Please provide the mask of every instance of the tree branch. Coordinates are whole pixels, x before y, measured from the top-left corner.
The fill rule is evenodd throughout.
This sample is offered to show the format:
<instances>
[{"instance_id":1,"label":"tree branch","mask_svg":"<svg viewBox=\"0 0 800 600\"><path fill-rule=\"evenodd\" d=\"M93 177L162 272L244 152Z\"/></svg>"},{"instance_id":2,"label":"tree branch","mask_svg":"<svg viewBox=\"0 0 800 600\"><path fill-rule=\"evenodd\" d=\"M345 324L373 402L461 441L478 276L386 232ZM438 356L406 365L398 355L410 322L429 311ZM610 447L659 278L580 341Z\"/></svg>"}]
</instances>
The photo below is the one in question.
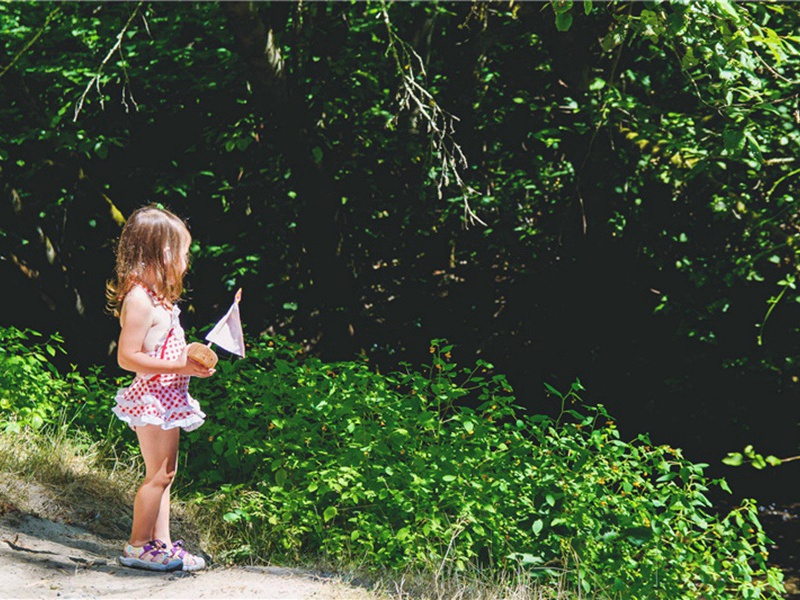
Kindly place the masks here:
<instances>
[{"instance_id":1,"label":"tree branch","mask_svg":"<svg viewBox=\"0 0 800 600\"><path fill-rule=\"evenodd\" d=\"M94 84L100 98L101 107L104 107L100 86L100 80L103 69L115 52L120 51L123 38L135 17L138 13L143 2L139 1L133 10L126 23L117 35L115 43L109 51L101 63L94 77L89 81L76 106L73 122L77 121L79 115L84 103L85 99ZM123 103L127 109L127 105L124 100L124 88L123 90ZM125 73L126 81L129 83L126 71ZM136 106L136 104L131 94L131 99Z\"/></svg>"},{"instance_id":2,"label":"tree branch","mask_svg":"<svg viewBox=\"0 0 800 600\"><path fill-rule=\"evenodd\" d=\"M395 33L384 1L382 5L382 12L389 39L389 49L401 78L402 88L399 101L400 109L417 110L424 119L427 131L430 135L431 152L440 159L440 173L437 182L438 198L442 198L444 189L452 180L462 191L464 206L464 221L467 226L476 222L486 226L486 223L477 216L470 206L469 199L479 193L467 184L461 174L461 170L468 167L467 159L458 143L454 139L455 128L454 124L459 118L441 108L431 93L417 81L417 77L427 78L423 60L415 50ZM398 114L391 120L397 122Z\"/></svg>"}]
</instances>

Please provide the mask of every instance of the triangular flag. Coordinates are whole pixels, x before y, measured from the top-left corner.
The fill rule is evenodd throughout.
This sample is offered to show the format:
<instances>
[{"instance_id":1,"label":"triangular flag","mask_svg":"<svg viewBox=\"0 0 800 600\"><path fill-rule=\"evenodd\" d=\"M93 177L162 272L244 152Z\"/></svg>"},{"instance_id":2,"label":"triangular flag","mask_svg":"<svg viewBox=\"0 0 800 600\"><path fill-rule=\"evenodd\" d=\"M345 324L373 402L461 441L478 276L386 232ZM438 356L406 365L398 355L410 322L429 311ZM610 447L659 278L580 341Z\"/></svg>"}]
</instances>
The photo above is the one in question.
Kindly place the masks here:
<instances>
[{"instance_id":1,"label":"triangular flag","mask_svg":"<svg viewBox=\"0 0 800 600\"><path fill-rule=\"evenodd\" d=\"M241 287L236 293L234 302L226 314L214 327L207 335L205 339L215 344L228 351L241 357L245 357L245 347L239 309L239 303L241 299Z\"/></svg>"}]
</instances>

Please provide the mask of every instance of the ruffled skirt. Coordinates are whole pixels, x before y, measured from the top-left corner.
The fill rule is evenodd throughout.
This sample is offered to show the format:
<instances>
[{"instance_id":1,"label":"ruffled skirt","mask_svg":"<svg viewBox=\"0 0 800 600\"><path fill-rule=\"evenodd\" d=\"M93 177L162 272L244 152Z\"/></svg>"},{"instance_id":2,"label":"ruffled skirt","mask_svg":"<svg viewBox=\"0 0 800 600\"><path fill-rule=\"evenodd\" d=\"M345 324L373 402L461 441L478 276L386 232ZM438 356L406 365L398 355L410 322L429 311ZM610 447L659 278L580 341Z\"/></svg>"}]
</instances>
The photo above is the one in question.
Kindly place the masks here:
<instances>
[{"instance_id":1,"label":"ruffled skirt","mask_svg":"<svg viewBox=\"0 0 800 600\"><path fill-rule=\"evenodd\" d=\"M199 404L188 392L188 376L160 376L149 380L138 376L129 387L118 390L116 397L116 405L112 410L116 416L133 428L145 425L156 425L166 430L179 427L188 432L198 428L203 424L206 416L202 411Z\"/></svg>"}]
</instances>

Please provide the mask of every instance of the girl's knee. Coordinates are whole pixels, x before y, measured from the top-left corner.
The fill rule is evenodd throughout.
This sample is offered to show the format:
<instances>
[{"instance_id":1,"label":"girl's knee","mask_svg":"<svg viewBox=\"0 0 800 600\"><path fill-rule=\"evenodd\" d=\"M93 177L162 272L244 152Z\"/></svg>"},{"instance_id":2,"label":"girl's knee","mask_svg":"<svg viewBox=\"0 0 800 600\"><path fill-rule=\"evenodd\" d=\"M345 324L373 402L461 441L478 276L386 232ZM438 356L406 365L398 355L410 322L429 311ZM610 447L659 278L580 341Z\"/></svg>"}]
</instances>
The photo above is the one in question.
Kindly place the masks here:
<instances>
[{"instance_id":1,"label":"girl's knee","mask_svg":"<svg viewBox=\"0 0 800 600\"><path fill-rule=\"evenodd\" d=\"M167 461L165 460L160 469L155 474L147 474L145 478L144 485L153 485L162 488L166 488L173 482L175 475L175 469L168 470L167 465Z\"/></svg>"},{"instance_id":2,"label":"girl's knee","mask_svg":"<svg viewBox=\"0 0 800 600\"><path fill-rule=\"evenodd\" d=\"M149 487L154 487L162 489L166 489L169 485L170 486L174 478L174 475L160 472L155 475L150 477L146 477L142 485Z\"/></svg>"}]
</instances>

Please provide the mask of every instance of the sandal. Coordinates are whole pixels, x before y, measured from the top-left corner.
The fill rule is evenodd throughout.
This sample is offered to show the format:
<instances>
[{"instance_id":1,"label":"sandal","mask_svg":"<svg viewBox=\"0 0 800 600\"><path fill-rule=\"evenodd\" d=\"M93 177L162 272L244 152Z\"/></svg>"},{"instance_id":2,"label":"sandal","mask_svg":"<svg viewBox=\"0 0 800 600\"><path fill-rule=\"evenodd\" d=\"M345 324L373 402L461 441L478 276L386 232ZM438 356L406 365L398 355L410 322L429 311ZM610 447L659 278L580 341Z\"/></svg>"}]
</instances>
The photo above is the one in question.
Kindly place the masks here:
<instances>
[{"instance_id":1,"label":"sandal","mask_svg":"<svg viewBox=\"0 0 800 600\"><path fill-rule=\"evenodd\" d=\"M204 569L206 565L204 558L200 556L194 555L185 550L183 540L178 540L173 542L171 550L171 555L182 562L182 570L187 571L192 571Z\"/></svg>"},{"instance_id":2,"label":"sandal","mask_svg":"<svg viewBox=\"0 0 800 600\"><path fill-rule=\"evenodd\" d=\"M119 563L124 566L148 570L161 571L170 571L182 568L182 561L174 556L167 548L165 543L160 540L152 540L141 547L137 547L127 544L123 552L123 555L119 557Z\"/></svg>"}]
</instances>

